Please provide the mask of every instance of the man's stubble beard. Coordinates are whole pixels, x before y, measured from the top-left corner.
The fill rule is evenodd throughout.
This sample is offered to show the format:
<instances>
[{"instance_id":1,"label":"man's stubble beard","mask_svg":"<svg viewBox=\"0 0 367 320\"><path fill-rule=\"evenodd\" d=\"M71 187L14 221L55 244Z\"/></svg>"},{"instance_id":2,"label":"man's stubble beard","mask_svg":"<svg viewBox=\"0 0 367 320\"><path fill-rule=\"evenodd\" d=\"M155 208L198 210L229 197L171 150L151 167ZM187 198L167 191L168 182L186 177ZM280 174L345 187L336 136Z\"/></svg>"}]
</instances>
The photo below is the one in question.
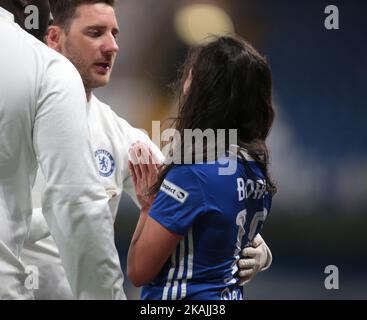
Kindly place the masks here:
<instances>
[{"instance_id":1,"label":"man's stubble beard","mask_svg":"<svg viewBox=\"0 0 367 320\"><path fill-rule=\"evenodd\" d=\"M65 42L64 51L63 55L69 60L70 60L75 67L78 71L82 79L83 84L85 89L87 92L102 86L107 85L105 84L101 84L96 81L88 74L89 64L86 64L82 56L80 51L74 49L73 45L70 42L68 38L67 38Z\"/></svg>"}]
</instances>

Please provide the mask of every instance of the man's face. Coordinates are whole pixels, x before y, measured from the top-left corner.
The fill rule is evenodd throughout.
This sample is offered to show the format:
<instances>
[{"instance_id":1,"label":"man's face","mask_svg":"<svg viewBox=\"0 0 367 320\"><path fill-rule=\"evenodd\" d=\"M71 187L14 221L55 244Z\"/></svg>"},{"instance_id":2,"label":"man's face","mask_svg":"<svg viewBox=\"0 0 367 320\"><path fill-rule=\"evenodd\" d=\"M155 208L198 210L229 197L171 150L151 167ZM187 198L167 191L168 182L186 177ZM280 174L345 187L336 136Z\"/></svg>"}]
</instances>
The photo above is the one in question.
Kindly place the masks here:
<instances>
[{"instance_id":1,"label":"man's face","mask_svg":"<svg viewBox=\"0 0 367 320\"><path fill-rule=\"evenodd\" d=\"M111 6L101 3L82 5L77 8L75 15L70 25L68 33L62 32L61 43L61 53L71 61L78 70L83 80L86 89L92 89L106 85L109 81L114 62L119 49L116 42L116 37L118 33L118 25L116 19L114 10Z\"/></svg>"}]
</instances>

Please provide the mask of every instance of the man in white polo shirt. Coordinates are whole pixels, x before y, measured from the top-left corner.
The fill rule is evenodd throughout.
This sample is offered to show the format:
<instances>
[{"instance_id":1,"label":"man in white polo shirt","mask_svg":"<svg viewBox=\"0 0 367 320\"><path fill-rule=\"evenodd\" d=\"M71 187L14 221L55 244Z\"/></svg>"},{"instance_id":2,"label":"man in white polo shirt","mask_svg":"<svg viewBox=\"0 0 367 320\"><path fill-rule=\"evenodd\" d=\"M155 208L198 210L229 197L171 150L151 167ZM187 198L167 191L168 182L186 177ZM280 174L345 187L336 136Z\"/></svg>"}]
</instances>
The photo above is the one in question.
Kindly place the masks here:
<instances>
[{"instance_id":1,"label":"man in white polo shirt","mask_svg":"<svg viewBox=\"0 0 367 320\"><path fill-rule=\"evenodd\" d=\"M60 256L74 297L80 299L121 299L125 297L122 288L122 275L113 236L113 223L108 205L108 198L104 189L95 173L96 168L90 143L86 115L86 101L82 82L78 73L70 62L21 28L26 18L25 10L27 5L35 5L40 18L37 33L42 36L48 24L49 11L48 0L0 0L0 151L0 299L33 299L32 284L28 282L25 267L20 258L24 241L28 234L32 214L31 190L39 164L46 181L42 204L43 212L51 232L59 249ZM14 15L18 23L14 23Z\"/></svg>"}]
</instances>

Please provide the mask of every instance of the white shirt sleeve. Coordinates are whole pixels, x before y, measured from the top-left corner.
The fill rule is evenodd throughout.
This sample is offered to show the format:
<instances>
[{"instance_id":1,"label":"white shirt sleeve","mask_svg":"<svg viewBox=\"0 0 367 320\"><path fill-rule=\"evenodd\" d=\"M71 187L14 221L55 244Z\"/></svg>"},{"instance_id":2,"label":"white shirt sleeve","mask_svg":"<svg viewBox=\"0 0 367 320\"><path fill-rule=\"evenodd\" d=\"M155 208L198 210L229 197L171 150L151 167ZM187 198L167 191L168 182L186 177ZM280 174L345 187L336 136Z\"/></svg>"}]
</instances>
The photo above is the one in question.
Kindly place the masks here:
<instances>
[{"instance_id":1,"label":"white shirt sleeve","mask_svg":"<svg viewBox=\"0 0 367 320\"><path fill-rule=\"evenodd\" d=\"M33 142L37 158L46 181L46 186L42 201L43 213L60 252L64 268L74 295L78 299L124 299L123 284L123 277L114 241L114 235L113 222L109 211L107 195L99 181L90 143L86 115L86 101L82 82L76 70L67 60L55 59L46 69L37 105L36 117L34 125Z\"/></svg>"},{"instance_id":2,"label":"white shirt sleeve","mask_svg":"<svg viewBox=\"0 0 367 320\"><path fill-rule=\"evenodd\" d=\"M29 234L26 240L27 241L31 243L34 243L51 235L50 234L49 228L45 219L42 212L42 208L36 208L32 210L32 217L29 232Z\"/></svg>"}]
</instances>

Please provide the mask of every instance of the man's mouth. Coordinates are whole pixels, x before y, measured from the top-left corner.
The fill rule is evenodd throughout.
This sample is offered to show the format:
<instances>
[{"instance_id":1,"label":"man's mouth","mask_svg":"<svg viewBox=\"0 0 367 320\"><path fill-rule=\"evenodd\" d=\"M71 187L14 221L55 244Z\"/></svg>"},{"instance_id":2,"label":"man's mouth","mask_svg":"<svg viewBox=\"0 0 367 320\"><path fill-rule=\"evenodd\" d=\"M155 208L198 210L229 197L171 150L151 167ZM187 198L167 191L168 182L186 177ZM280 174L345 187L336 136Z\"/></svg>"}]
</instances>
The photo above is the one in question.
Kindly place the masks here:
<instances>
[{"instance_id":1,"label":"man's mouth","mask_svg":"<svg viewBox=\"0 0 367 320\"><path fill-rule=\"evenodd\" d=\"M109 62L99 62L94 64L96 67L98 73L104 74L110 71L111 67L111 63Z\"/></svg>"}]
</instances>

